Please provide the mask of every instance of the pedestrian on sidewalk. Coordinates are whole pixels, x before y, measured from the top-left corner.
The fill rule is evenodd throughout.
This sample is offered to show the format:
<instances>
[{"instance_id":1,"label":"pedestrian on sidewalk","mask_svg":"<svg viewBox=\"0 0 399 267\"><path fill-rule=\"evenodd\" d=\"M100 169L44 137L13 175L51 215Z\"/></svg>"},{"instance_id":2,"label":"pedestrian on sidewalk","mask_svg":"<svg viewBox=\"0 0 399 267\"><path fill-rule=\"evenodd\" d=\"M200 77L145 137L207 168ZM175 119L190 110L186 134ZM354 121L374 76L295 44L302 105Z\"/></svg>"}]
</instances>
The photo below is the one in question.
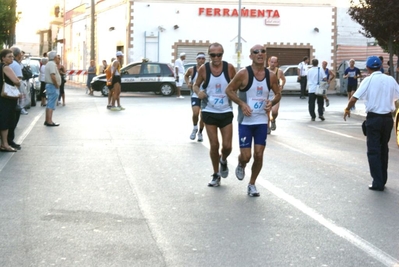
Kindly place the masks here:
<instances>
[{"instance_id":1,"label":"pedestrian on sidewalk","mask_svg":"<svg viewBox=\"0 0 399 267\"><path fill-rule=\"evenodd\" d=\"M312 59L312 68L308 71L307 78L309 85L309 98L308 105L309 113L311 117L311 121L315 121L316 116L315 111L315 102L317 102L318 110L318 114L321 121L325 121L324 114L324 97L320 95L315 94L317 86L326 78L325 72L319 67L318 66L319 61L316 59Z\"/></svg>"},{"instance_id":2,"label":"pedestrian on sidewalk","mask_svg":"<svg viewBox=\"0 0 399 267\"><path fill-rule=\"evenodd\" d=\"M370 75L363 80L358 89L353 95L349 101L347 106L344 111L344 120L350 116L351 109L355 104L358 99L364 99L367 113L365 124L366 125L367 145L367 152L370 174L373 180L371 185L369 185L369 190L384 191L388 176L388 165L389 151L388 144L392 133L393 123L392 112L395 111L395 100L399 99L399 86L393 77L382 74L380 70L382 63L380 59L376 56L372 56L367 59L366 64L367 70Z\"/></svg>"},{"instance_id":3,"label":"pedestrian on sidewalk","mask_svg":"<svg viewBox=\"0 0 399 267\"><path fill-rule=\"evenodd\" d=\"M46 126L52 127L55 126L59 126L59 123L55 123L52 118L53 116L53 112L56 108L56 104L58 99L59 94L59 90L61 83L61 77L59 72L57 66L60 60L57 55L56 51L48 51L48 57L49 61L46 65L45 72L46 92L48 99L47 98L46 114L46 118L44 124Z\"/></svg>"},{"instance_id":4,"label":"pedestrian on sidewalk","mask_svg":"<svg viewBox=\"0 0 399 267\"><path fill-rule=\"evenodd\" d=\"M325 80L327 83L328 84L327 91L330 89L331 81L335 79L335 74L328 68L327 67L327 61L323 61L322 64L322 68L325 73L326 77ZM326 107L330 106L329 105L329 100L326 93L324 96L325 104L326 102Z\"/></svg>"},{"instance_id":5,"label":"pedestrian on sidewalk","mask_svg":"<svg viewBox=\"0 0 399 267\"><path fill-rule=\"evenodd\" d=\"M88 68L88 72L86 85L87 87L87 91L89 95L93 96L93 90L91 86L91 82L94 77L95 77L97 72L96 67L94 60L91 60L90 62L90 66Z\"/></svg>"}]
</instances>

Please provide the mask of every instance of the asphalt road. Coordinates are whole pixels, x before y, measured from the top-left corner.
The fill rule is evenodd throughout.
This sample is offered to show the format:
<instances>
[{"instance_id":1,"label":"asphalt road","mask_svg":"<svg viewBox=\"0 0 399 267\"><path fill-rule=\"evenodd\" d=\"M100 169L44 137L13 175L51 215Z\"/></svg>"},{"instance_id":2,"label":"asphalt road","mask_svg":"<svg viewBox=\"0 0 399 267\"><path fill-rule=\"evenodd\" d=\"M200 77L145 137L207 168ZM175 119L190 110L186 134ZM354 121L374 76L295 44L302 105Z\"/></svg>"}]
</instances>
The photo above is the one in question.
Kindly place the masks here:
<instances>
[{"instance_id":1,"label":"asphalt road","mask_svg":"<svg viewBox=\"0 0 399 267\"><path fill-rule=\"evenodd\" d=\"M326 121L311 122L307 110L307 101L291 95L283 97L276 129L268 138L263 168L256 184L262 196L255 198L247 197L246 191L251 161L246 170L248 176L242 181L237 180L234 173L239 152L236 120L234 126L233 152L228 159L230 174L217 189L206 187L212 173L206 133L202 144L188 139L192 129L190 101L188 97L182 100L150 94L124 94L121 101L126 111L113 112L106 109L106 99L97 93L93 98L84 94L84 89L66 88L67 105L54 111L54 121L61 123L60 127L44 127L44 109L39 106L30 108L29 115L22 116L17 129L17 142L22 143L22 150L16 153L0 153L0 266L273 266L340 266L399 266L398 216L399 190L399 150L393 137L390 143L389 180L385 192L368 191L367 187L371 180L368 169L365 140L360 126L363 119L362 104L358 104L357 115L353 115L347 122L342 119L347 97L330 95L330 106L326 108Z\"/></svg>"}]
</instances>

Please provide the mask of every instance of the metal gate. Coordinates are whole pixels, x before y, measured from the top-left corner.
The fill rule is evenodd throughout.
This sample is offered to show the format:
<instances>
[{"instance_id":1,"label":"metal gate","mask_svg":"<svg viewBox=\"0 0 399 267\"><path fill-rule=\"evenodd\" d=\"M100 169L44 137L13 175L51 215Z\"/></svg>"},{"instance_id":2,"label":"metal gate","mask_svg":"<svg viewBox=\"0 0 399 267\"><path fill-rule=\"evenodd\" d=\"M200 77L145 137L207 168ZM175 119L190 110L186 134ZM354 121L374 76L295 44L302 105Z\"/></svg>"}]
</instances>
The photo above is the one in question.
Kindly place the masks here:
<instances>
[{"instance_id":1,"label":"metal gate","mask_svg":"<svg viewBox=\"0 0 399 267\"><path fill-rule=\"evenodd\" d=\"M278 57L278 61L280 66L283 65L298 65L303 59L306 56L310 58L310 49L304 48L266 48L267 59L268 58L272 56L274 56Z\"/></svg>"}]
</instances>

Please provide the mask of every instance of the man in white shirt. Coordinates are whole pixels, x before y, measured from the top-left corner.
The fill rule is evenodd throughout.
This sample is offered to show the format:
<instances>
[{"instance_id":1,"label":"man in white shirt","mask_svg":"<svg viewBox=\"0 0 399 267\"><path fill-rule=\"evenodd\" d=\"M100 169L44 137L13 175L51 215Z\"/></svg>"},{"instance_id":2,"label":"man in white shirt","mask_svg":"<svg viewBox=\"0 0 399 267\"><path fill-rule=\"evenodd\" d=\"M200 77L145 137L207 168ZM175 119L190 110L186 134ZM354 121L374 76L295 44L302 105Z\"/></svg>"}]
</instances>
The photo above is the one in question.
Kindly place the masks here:
<instances>
[{"instance_id":1,"label":"man in white shirt","mask_svg":"<svg viewBox=\"0 0 399 267\"><path fill-rule=\"evenodd\" d=\"M390 139L393 126L393 122L392 113L395 109L395 100L399 99L399 86L393 77L382 74L380 70L382 63L380 59L376 56L372 56L367 59L366 66L370 75L364 79L349 101L347 106L344 111L344 119L346 122L346 117L350 117L350 110L355 104L358 99L363 99L367 101L365 103L367 116L366 119L367 148L367 154L369 165L370 173L373 179L372 184L368 186L370 190L379 191L384 191L388 176L388 144Z\"/></svg>"},{"instance_id":2,"label":"man in white shirt","mask_svg":"<svg viewBox=\"0 0 399 267\"><path fill-rule=\"evenodd\" d=\"M317 59L313 59L312 61L312 65L313 67L309 70L307 74L307 78L309 85L308 89L309 91L309 100L308 104L309 112L311 116L311 121L315 121L316 116L315 111L315 103L317 100L318 109L318 113L320 120L324 121L325 119L323 115L324 110L323 105L324 107L324 97L315 94L317 86L321 83L322 80L326 78L325 72L321 69L323 68L318 67L318 63L319 63Z\"/></svg>"},{"instance_id":3,"label":"man in white shirt","mask_svg":"<svg viewBox=\"0 0 399 267\"><path fill-rule=\"evenodd\" d=\"M300 98L302 99L306 99L305 95L307 83L307 78L308 66L309 60L307 56L305 56L302 62L298 64L297 75L298 73L298 82L300 83L301 89L301 93Z\"/></svg>"},{"instance_id":4,"label":"man in white shirt","mask_svg":"<svg viewBox=\"0 0 399 267\"><path fill-rule=\"evenodd\" d=\"M185 71L184 65L184 61L186 57L186 53L182 52L180 55L180 58L175 61L175 75L177 92L176 92L178 100L179 99L184 99L184 98L181 94L181 87L183 83L184 79Z\"/></svg>"}]
</instances>

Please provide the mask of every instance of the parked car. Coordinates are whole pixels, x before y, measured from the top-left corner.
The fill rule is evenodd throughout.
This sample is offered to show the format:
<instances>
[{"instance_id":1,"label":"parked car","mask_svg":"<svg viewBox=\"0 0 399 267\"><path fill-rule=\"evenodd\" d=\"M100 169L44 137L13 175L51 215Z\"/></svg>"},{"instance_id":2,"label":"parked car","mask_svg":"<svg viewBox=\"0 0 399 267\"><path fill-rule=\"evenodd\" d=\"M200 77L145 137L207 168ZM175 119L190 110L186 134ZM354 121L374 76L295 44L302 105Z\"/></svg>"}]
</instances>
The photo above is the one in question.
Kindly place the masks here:
<instances>
[{"instance_id":1,"label":"parked car","mask_svg":"<svg viewBox=\"0 0 399 267\"><path fill-rule=\"evenodd\" d=\"M283 65L279 67L283 72L286 79L286 82L283 89L283 92L291 91L300 92L300 84L297 80L298 74L297 75L298 65ZM310 69L311 66L312 65L308 65ZM307 92L308 88L306 88L306 90Z\"/></svg>"},{"instance_id":2,"label":"parked car","mask_svg":"<svg viewBox=\"0 0 399 267\"><path fill-rule=\"evenodd\" d=\"M396 134L396 141L399 148L399 100L397 100L395 104L396 104L396 108L395 117L394 116L395 120L394 127Z\"/></svg>"},{"instance_id":3,"label":"parked car","mask_svg":"<svg viewBox=\"0 0 399 267\"><path fill-rule=\"evenodd\" d=\"M37 57L29 57L22 60L22 64L29 66L32 72L32 78L29 80L30 84L30 86L31 106L36 106L36 101L41 99L40 98L40 82L39 78L40 74L40 62L41 58Z\"/></svg>"},{"instance_id":4,"label":"parked car","mask_svg":"<svg viewBox=\"0 0 399 267\"><path fill-rule=\"evenodd\" d=\"M182 84L181 91L184 92L190 92L190 90L187 85L185 81L183 81L183 86ZM186 63L188 64L184 64L185 71L186 71L190 68L197 65L197 63ZM184 80L184 77L183 78Z\"/></svg>"},{"instance_id":5,"label":"parked car","mask_svg":"<svg viewBox=\"0 0 399 267\"><path fill-rule=\"evenodd\" d=\"M347 96L347 86L348 80L343 78L345 71L349 66L349 60L345 60L340 63L340 64L337 70L336 75L336 90L342 94ZM356 60L355 61L355 67L356 67L360 70L361 74L360 83L368 74L368 72L366 66L366 61Z\"/></svg>"},{"instance_id":6,"label":"parked car","mask_svg":"<svg viewBox=\"0 0 399 267\"><path fill-rule=\"evenodd\" d=\"M121 69L121 92L153 92L156 94L161 94L165 96L171 96L175 91L176 87L172 64L167 63L151 62L143 61L141 62L134 62L129 64ZM102 95L107 96L109 90L106 84L106 78L104 73L93 78L91 84L94 91L100 91Z\"/></svg>"}]
</instances>

